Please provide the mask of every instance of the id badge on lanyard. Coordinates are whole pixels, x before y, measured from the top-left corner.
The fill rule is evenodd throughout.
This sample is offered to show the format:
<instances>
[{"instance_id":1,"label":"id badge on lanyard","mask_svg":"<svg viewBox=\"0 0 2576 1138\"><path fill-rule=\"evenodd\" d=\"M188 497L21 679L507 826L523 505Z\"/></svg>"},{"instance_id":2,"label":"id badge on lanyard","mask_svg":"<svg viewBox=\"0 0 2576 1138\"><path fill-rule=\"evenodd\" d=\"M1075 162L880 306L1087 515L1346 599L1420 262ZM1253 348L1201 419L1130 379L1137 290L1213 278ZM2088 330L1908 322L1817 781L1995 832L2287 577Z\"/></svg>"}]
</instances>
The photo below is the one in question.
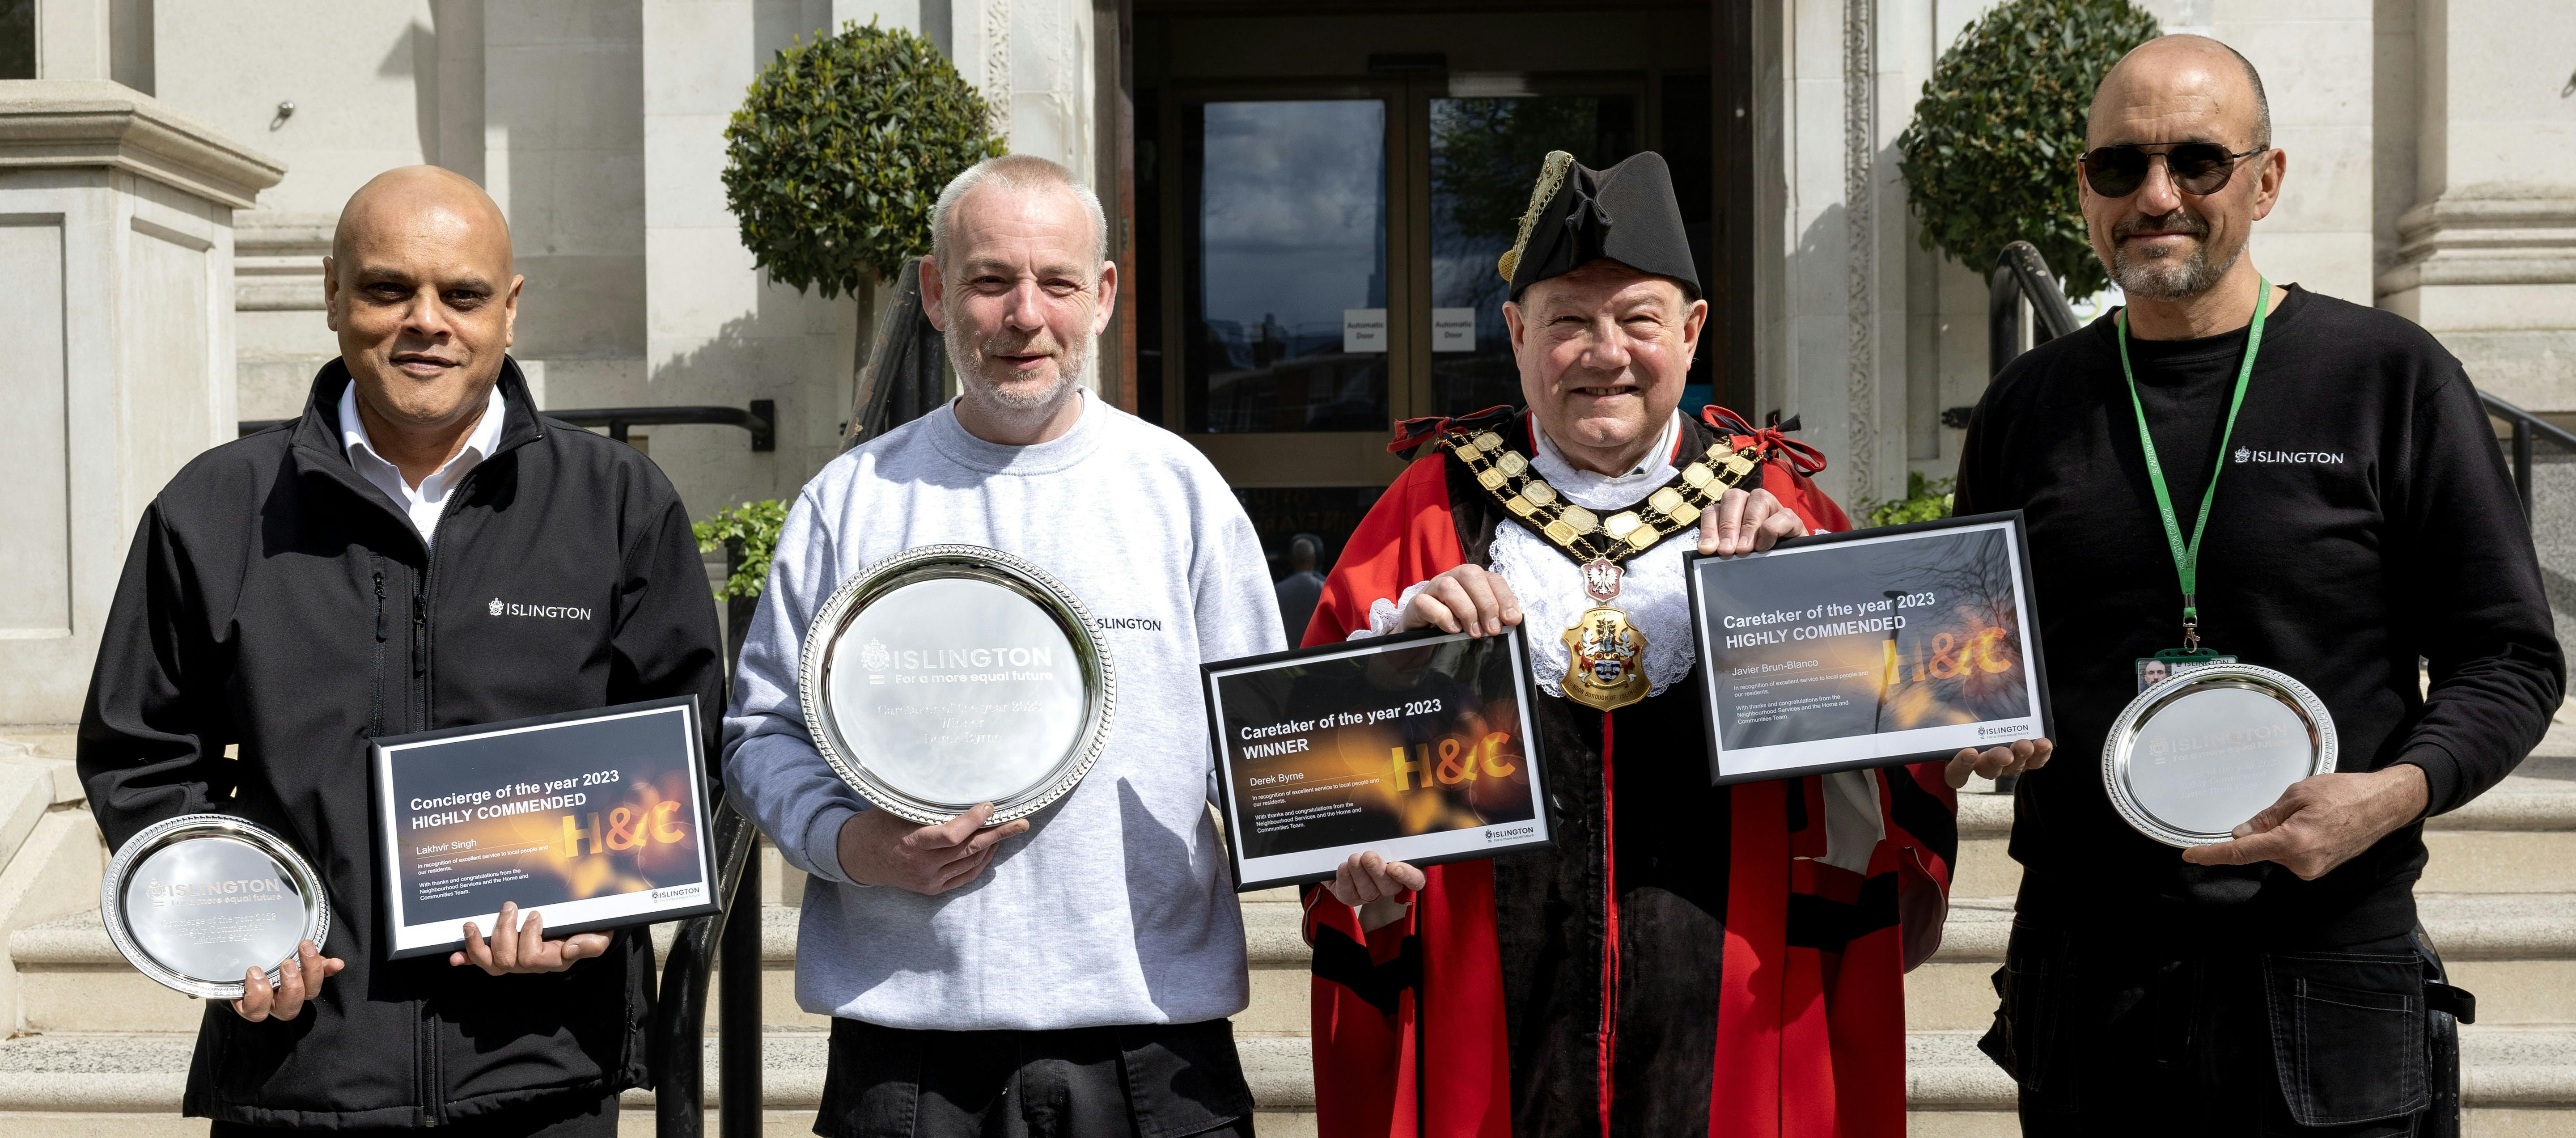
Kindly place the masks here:
<instances>
[{"instance_id":1,"label":"id badge on lanyard","mask_svg":"<svg viewBox=\"0 0 2576 1138\"><path fill-rule=\"evenodd\" d=\"M2217 653L2206 649L2188 652L2177 649L2165 649L2153 656L2136 658L2135 663L2136 691L2141 693L2168 679L2217 664L2233 664L2239 662L2238 656Z\"/></svg>"}]
</instances>

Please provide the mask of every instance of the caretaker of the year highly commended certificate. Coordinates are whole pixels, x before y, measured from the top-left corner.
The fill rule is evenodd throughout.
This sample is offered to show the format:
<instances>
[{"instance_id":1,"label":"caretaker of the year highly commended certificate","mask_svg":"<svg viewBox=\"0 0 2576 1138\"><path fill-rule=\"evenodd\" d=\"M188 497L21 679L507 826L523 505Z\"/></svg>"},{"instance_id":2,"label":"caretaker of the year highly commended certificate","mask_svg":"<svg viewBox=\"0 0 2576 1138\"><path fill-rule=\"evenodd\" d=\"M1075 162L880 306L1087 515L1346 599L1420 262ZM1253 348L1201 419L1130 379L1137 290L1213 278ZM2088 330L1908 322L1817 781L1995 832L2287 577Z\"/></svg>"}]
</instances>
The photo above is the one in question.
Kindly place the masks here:
<instances>
[{"instance_id":1,"label":"caretaker of the year highly commended certificate","mask_svg":"<svg viewBox=\"0 0 2576 1138\"><path fill-rule=\"evenodd\" d=\"M1687 565L1700 666L1694 679L1708 708L1712 782L1721 784L1901 763L2049 735L2048 704L2029 593L2030 573L2020 514L2013 512L1788 540L1769 552L1733 557L1695 557Z\"/></svg>"}]
</instances>

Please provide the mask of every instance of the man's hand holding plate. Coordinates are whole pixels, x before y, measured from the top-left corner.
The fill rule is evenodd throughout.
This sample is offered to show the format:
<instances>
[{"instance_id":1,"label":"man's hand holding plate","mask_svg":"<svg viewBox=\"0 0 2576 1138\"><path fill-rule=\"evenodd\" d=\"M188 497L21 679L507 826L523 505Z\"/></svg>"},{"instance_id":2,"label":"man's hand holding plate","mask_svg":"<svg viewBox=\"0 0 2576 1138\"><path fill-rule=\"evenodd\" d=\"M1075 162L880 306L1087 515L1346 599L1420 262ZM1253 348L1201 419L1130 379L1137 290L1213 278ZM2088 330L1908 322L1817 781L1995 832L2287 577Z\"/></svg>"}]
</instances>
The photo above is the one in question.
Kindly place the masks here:
<instances>
[{"instance_id":1,"label":"man's hand holding plate","mask_svg":"<svg viewBox=\"0 0 2576 1138\"><path fill-rule=\"evenodd\" d=\"M1971 774L1993 779L2037 769L2046 765L2053 751L2053 744L2049 739L2019 739L2009 744L1980 751L1974 748L1963 748L1946 764L1945 779L1953 790L1965 786Z\"/></svg>"},{"instance_id":2,"label":"man's hand holding plate","mask_svg":"<svg viewBox=\"0 0 2576 1138\"><path fill-rule=\"evenodd\" d=\"M1805 536L1808 531L1802 519L1765 489L1728 488L1715 507L1700 512L1698 551L1704 555L1732 555L1769 550L1782 539Z\"/></svg>"},{"instance_id":3,"label":"man's hand holding plate","mask_svg":"<svg viewBox=\"0 0 2576 1138\"><path fill-rule=\"evenodd\" d=\"M2233 830L2234 840L2189 848L2181 855L2189 863L2203 865L2239 865L2268 860L2284 865L2302 879L2313 880L2333 870L2389 834L2419 818L2426 808L2428 791L2422 769L2408 763L2369 773L2333 773L2313 776L2291 785L2278 801Z\"/></svg>"},{"instance_id":4,"label":"man's hand holding plate","mask_svg":"<svg viewBox=\"0 0 2576 1138\"><path fill-rule=\"evenodd\" d=\"M587 932L554 941L543 939L542 915L532 911L522 914L515 904L504 903L497 916L495 930L487 942L473 922L464 923L465 948L450 954L451 966L473 965L492 975L562 972L581 960L605 955L614 932Z\"/></svg>"},{"instance_id":5,"label":"man's hand holding plate","mask_svg":"<svg viewBox=\"0 0 2576 1138\"><path fill-rule=\"evenodd\" d=\"M992 862L998 842L1027 831L1031 824L1023 819L986 829L982 828L993 812L992 803L982 803L938 826L920 826L882 809L863 810L849 819L839 833L836 852L845 873L860 884L893 886L926 895L941 894L975 879Z\"/></svg>"},{"instance_id":6,"label":"man's hand holding plate","mask_svg":"<svg viewBox=\"0 0 2576 1138\"><path fill-rule=\"evenodd\" d=\"M256 1023L270 1019L293 1020L299 1015L306 1001L318 997L322 982L345 968L345 961L339 958L323 957L312 940L299 941L297 953L281 964L279 984L272 986L267 980L262 969L253 968L246 973L244 997L230 1002L233 1009L245 1020Z\"/></svg>"}]
</instances>

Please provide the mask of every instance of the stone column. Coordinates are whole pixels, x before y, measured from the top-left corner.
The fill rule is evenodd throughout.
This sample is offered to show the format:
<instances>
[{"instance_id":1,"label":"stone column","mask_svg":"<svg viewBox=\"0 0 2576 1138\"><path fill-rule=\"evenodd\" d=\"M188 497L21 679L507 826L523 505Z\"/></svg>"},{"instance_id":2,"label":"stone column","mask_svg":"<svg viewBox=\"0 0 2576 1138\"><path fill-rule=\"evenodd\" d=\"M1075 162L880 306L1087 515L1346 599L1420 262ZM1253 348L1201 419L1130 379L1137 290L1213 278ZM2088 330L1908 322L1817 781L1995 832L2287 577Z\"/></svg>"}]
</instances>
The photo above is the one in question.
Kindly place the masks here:
<instances>
[{"instance_id":1,"label":"stone column","mask_svg":"<svg viewBox=\"0 0 2576 1138\"><path fill-rule=\"evenodd\" d=\"M2418 161L2415 205L2398 219L2398 264L2377 278L2381 306L2409 317L2435 333L2464 363L2479 387L2532 410L2576 411L2576 247L2576 79L2565 47L2576 40L2576 6L2496 0L2419 0L2418 14Z\"/></svg>"},{"instance_id":2,"label":"stone column","mask_svg":"<svg viewBox=\"0 0 2576 1138\"><path fill-rule=\"evenodd\" d=\"M232 216L284 175L282 166L149 97L107 80L0 81L0 282L0 406L9 418L0 453L0 672L0 724L65 723L77 718L96 654L98 638L138 516L163 485L189 458L236 435Z\"/></svg>"}]
</instances>

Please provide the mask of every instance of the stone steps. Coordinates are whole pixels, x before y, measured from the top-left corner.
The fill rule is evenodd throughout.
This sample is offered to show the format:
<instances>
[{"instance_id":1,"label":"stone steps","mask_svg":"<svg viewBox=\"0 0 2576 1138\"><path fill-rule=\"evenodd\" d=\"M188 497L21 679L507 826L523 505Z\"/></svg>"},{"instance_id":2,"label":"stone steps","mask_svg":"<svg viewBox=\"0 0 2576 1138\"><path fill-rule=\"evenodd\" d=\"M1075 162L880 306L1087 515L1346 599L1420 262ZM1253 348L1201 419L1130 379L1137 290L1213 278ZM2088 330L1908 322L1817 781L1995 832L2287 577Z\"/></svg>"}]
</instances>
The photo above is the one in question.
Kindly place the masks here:
<instances>
[{"instance_id":1,"label":"stone steps","mask_svg":"<svg viewBox=\"0 0 2576 1138\"><path fill-rule=\"evenodd\" d=\"M2427 820L2425 839L2431 857L2417 890L2432 893L2576 893L2576 756L2564 757L2545 751L2526 761L2516 774L2457 811ZM1953 894L1964 897L2010 897L2018 891L2021 867L2006 852L2014 805L2008 796L1964 792L1959 799L1960 856Z\"/></svg>"},{"instance_id":2,"label":"stone steps","mask_svg":"<svg viewBox=\"0 0 2576 1138\"><path fill-rule=\"evenodd\" d=\"M27 1138L53 1134L204 1134L203 1120L183 1120L178 1113L194 1039L194 1032L66 1032L29 1035L0 1042L0 1117L11 1135ZM783 1123L808 1134L824 1081L828 1033L813 1028L773 1027L764 1032L763 1108L773 1132ZM1252 1037L1238 1040L1248 1078L1266 1116L1260 1130L1294 1133L1312 1111L1308 1048L1303 1038ZM654 1095L633 1090L624 1096L621 1132L650 1134ZM705 1047L707 1106L717 1106L716 1041L711 1032Z\"/></svg>"},{"instance_id":3,"label":"stone steps","mask_svg":"<svg viewBox=\"0 0 2576 1138\"><path fill-rule=\"evenodd\" d=\"M2492 1024L2576 1024L2576 893L2470 894L2419 894L2419 910L2459 984L2479 994L2481 1019ZM196 1001L158 986L125 965L92 910L10 934L7 951L19 968L25 1027L33 1031L192 1031L200 1014ZM2001 959L2011 922L2011 898L1954 899L1944 943L1934 958L1907 978L1908 1024L1920 1029L1983 1029L1995 1006L1988 978ZM1236 1020L1239 1032L1300 1035L1308 1029L1309 974L1296 903L1263 895L1244 904L1253 1003ZM798 908L769 904L763 910L764 1022L774 1027L827 1027L825 1018L796 1008L793 984Z\"/></svg>"},{"instance_id":4,"label":"stone steps","mask_svg":"<svg viewBox=\"0 0 2576 1138\"><path fill-rule=\"evenodd\" d=\"M180 1120L177 1111L194 1036L187 1033L53 1033L0 1041L0 1115L13 1135L201 1135L205 1123ZM2575 1120L2576 1027L2477 1027L2463 1030L2464 1100L2471 1114L2471 1134L2565 1133L2554 1126ZM1915 1031L1908 1040L1908 1085L1915 1134L2010 1134L2011 1082L1975 1049L1976 1032ZM1313 1133L1308 1043L1303 1038L1254 1036L1238 1041L1261 1114L1256 1123L1263 1134ZM825 1032L806 1028L770 1028L764 1038L764 1110L772 1132L804 1133L818 1104L824 1076ZM650 1133L653 1096L640 1090L625 1096L624 1132ZM715 1040L707 1043L709 1106L713 1106Z\"/></svg>"},{"instance_id":5,"label":"stone steps","mask_svg":"<svg viewBox=\"0 0 2576 1138\"><path fill-rule=\"evenodd\" d=\"M2477 994L2481 1025L2576 1025L2576 893L2524 894L2423 894L2418 895L2419 912L2455 983ZM1907 1024L1916 1030L1984 1031L1998 1004L1989 979L2002 960L2012 920L2012 897L1954 899L1940 950L1906 979Z\"/></svg>"}]
</instances>

